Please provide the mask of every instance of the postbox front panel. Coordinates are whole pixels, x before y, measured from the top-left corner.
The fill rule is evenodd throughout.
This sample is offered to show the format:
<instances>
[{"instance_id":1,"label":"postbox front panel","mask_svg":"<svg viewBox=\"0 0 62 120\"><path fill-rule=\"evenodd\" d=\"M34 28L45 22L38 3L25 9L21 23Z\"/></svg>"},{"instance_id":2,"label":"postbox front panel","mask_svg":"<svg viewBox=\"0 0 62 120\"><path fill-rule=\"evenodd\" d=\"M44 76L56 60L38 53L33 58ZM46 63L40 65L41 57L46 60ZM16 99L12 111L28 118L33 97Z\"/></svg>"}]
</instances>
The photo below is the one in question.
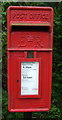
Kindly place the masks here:
<instances>
[{"instance_id":1,"label":"postbox front panel","mask_svg":"<svg viewBox=\"0 0 62 120\"><path fill-rule=\"evenodd\" d=\"M42 111L47 111L50 109L51 103L51 95L52 69L52 46L53 20L53 13L52 8L46 7L48 8L40 7L12 7L12 6L8 8L8 107L9 111L15 112L19 112Z\"/></svg>"}]
</instances>

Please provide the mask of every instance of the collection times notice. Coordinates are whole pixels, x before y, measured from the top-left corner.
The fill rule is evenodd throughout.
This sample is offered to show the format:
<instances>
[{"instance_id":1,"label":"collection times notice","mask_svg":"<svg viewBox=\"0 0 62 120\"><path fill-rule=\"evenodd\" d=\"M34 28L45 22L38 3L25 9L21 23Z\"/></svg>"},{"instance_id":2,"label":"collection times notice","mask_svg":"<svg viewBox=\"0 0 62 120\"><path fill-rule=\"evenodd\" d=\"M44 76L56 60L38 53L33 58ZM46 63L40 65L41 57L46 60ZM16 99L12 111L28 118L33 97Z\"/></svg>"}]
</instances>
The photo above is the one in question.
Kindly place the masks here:
<instances>
[{"instance_id":1,"label":"collection times notice","mask_svg":"<svg viewBox=\"0 0 62 120\"><path fill-rule=\"evenodd\" d=\"M21 95L38 95L38 85L39 71L39 62L22 62L21 65Z\"/></svg>"}]
</instances>

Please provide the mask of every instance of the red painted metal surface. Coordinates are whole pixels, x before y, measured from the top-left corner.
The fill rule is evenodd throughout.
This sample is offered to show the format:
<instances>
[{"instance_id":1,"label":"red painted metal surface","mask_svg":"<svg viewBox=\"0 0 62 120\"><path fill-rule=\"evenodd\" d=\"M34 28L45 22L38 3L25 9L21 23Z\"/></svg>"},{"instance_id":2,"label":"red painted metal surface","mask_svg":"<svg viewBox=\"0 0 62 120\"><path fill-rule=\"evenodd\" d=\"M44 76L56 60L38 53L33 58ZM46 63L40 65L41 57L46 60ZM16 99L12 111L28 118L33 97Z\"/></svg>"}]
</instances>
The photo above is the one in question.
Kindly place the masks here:
<instances>
[{"instance_id":1,"label":"red painted metal surface","mask_svg":"<svg viewBox=\"0 0 62 120\"><path fill-rule=\"evenodd\" d=\"M8 52L8 107L9 111L14 112L27 112L42 111L46 111L50 110L51 104L51 98L52 74L52 52L53 34L53 9L50 7L26 7L14 6L10 6L7 11L7 23L8 35L8 44L7 48ZM21 95L20 88L21 90L21 63L24 62L39 62L39 66L38 87L38 95ZM29 52L32 51L33 53L33 58L28 58L28 52Z\"/></svg>"}]
</instances>

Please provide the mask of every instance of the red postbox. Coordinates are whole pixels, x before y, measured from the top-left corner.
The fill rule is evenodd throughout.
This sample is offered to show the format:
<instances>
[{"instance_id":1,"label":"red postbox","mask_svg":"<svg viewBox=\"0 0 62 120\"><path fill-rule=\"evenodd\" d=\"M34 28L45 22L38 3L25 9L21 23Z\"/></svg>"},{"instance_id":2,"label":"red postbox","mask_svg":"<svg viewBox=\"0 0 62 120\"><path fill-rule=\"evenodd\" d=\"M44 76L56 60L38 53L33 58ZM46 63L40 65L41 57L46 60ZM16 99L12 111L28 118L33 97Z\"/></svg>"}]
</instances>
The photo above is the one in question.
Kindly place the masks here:
<instances>
[{"instance_id":1,"label":"red postbox","mask_svg":"<svg viewBox=\"0 0 62 120\"><path fill-rule=\"evenodd\" d=\"M51 102L51 95L52 77L52 51L53 33L53 9L50 7L26 7L14 6L10 6L8 9L7 20L8 38L8 48L7 46L8 54L8 107L9 111L14 112L27 112L42 111L46 111L50 110Z\"/></svg>"}]
</instances>

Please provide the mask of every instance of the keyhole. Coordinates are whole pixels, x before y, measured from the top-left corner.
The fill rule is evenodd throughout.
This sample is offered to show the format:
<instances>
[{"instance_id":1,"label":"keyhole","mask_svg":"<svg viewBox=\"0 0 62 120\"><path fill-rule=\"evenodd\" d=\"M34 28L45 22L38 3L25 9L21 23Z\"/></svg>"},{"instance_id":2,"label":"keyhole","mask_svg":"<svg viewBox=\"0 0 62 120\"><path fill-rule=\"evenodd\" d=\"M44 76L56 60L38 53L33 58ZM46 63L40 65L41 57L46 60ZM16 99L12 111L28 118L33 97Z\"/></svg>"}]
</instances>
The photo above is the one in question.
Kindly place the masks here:
<instances>
[{"instance_id":1,"label":"keyhole","mask_svg":"<svg viewBox=\"0 0 62 120\"><path fill-rule=\"evenodd\" d=\"M17 80L17 84L19 81L20 80Z\"/></svg>"}]
</instances>

